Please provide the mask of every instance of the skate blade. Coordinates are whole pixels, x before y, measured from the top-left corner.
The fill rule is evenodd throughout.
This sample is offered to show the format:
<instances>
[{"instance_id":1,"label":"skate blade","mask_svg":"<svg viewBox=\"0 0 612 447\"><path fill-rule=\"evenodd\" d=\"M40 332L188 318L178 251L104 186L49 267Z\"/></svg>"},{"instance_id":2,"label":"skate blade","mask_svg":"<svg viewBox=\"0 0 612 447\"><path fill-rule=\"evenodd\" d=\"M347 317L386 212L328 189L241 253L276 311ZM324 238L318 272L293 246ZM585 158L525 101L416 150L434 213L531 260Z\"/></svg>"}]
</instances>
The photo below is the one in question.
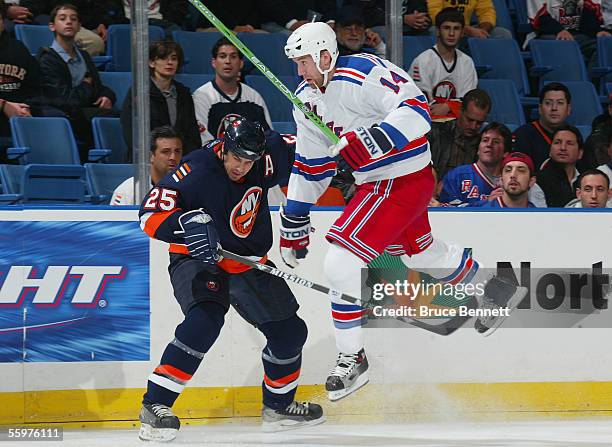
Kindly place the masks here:
<instances>
[{"instance_id":1,"label":"skate blade","mask_svg":"<svg viewBox=\"0 0 612 447\"><path fill-rule=\"evenodd\" d=\"M262 431L266 433L270 433L279 432L298 429L300 428L313 426L321 424L326 420L324 416L320 418L308 421L304 421L282 420L274 422L262 422Z\"/></svg>"},{"instance_id":2,"label":"skate blade","mask_svg":"<svg viewBox=\"0 0 612 447\"><path fill-rule=\"evenodd\" d=\"M510 315L514 309L515 309L528 293L528 289L524 287L517 287L517 288L513 296L511 297L506 306L510 309ZM493 324L488 330L481 334L485 337L487 337L494 333L508 317L504 316L496 319Z\"/></svg>"},{"instance_id":3,"label":"skate blade","mask_svg":"<svg viewBox=\"0 0 612 447\"><path fill-rule=\"evenodd\" d=\"M164 442L168 442L173 440L176 438L178 430L170 428L154 428L147 424L142 424L140 430L139 435L139 439L145 441Z\"/></svg>"},{"instance_id":4,"label":"skate blade","mask_svg":"<svg viewBox=\"0 0 612 447\"><path fill-rule=\"evenodd\" d=\"M336 391L328 391L328 396L329 400L333 402L341 399L353 393L362 387L366 385L369 381L369 377L368 370L358 377L354 384L348 388Z\"/></svg>"}]
</instances>

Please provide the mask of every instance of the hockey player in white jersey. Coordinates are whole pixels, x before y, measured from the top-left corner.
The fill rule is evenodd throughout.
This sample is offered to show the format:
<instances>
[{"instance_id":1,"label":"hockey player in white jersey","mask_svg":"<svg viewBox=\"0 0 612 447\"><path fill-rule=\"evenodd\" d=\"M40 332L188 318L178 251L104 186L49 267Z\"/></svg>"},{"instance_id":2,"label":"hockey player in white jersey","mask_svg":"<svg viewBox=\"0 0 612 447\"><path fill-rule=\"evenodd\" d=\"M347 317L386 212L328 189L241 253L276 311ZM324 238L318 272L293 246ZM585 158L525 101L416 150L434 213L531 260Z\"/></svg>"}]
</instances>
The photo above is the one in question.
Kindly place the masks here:
<instances>
[{"instance_id":1,"label":"hockey player in white jersey","mask_svg":"<svg viewBox=\"0 0 612 447\"><path fill-rule=\"evenodd\" d=\"M391 255L401 256L408 267L429 273L442 281L454 284L473 280L479 268L470 251L432 238L427 209L434 187L429 146L426 136L431 123L427 99L405 71L386 60L366 54L338 57L335 33L326 23L317 22L304 25L290 35L285 48L286 55L294 61L303 80L295 94L341 138L333 147L323 133L298 110L294 109L297 132L296 156L289 183L287 204L281 211L281 254L286 264L293 268L306 255L310 225L309 210L326 189L339 166L352 171L356 186L355 195L325 236L330 243L324 266L325 273L332 288L356 297L362 294L361 269L386 250ZM364 314L362 307L345 302L330 294L338 357L337 362L326 382L329 398L336 401L368 383L368 367L361 324ZM495 279L487 282L481 307L515 307L525 295L526 289ZM477 331L487 335L501 324L503 317L479 318L475 324Z\"/></svg>"}]
</instances>

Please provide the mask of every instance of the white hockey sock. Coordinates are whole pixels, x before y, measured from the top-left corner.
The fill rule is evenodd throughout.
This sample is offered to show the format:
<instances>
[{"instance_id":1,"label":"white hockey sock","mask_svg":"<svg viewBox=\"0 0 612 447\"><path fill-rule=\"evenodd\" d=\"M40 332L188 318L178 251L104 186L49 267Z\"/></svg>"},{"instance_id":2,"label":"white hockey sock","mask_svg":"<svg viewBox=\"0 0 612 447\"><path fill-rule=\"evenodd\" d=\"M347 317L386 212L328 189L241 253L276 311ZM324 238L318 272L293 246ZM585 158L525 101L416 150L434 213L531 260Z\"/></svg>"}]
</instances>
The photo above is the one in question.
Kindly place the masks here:
<instances>
[{"instance_id":1,"label":"white hockey sock","mask_svg":"<svg viewBox=\"0 0 612 447\"><path fill-rule=\"evenodd\" d=\"M366 267L365 262L341 246L331 243L324 264L324 270L331 288L357 298L361 298L362 286L361 269ZM330 294L333 320L335 331L336 344L339 352L350 354L359 352L364 346L364 337L361 323L363 312L361 306L341 300L337 296Z\"/></svg>"}]
</instances>

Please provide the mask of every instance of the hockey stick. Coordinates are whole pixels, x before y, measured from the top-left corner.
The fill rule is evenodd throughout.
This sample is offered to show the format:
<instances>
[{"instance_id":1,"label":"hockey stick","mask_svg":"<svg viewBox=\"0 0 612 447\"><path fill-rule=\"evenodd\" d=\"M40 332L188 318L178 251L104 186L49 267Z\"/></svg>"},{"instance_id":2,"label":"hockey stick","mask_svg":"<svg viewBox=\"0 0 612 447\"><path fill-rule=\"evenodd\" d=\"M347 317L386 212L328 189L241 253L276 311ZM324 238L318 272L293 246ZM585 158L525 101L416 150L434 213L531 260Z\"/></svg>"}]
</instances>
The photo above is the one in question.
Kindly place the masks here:
<instances>
[{"instance_id":1,"label":"hockey stick","mask_svg":"<svg viewBox=\"0 0 612 447\"><path fill-rule=\"evenodd\" d=\"M327 294L336 294L341 299L348 302L360 305L361 300L313 282L296 275L259 262L253 261L247 258L233 253L223 249L219 249L219 253L224 257L251 267L293 283L305 287ZM444 336L452 334L468 320L471 316L455 316L446 322L438 325L432 325L410 317L395 317L400 321L425 330ZM473 296L466 306L468 309L475 309L478 305L476 300Z\"/></svg>"},{"instance_id":2,"label":"hockey stick","mask_svg":"<svg viewBox=\"0 0 612 447\"><path fill-rule=\"evenodd\" d=\"M308 119L323 132L323 134L329 138L334 145L339 141L338 136L322 122L320 118L314 113L269 70L249 49L234 33L230 30L205 6L198 0L189 0L190 3L203 15L209 20L211 24L215 27L255 66L271 81L273 85L283 93L292 103L296 107L306 115Z\"/></svg>"}]
</instances>

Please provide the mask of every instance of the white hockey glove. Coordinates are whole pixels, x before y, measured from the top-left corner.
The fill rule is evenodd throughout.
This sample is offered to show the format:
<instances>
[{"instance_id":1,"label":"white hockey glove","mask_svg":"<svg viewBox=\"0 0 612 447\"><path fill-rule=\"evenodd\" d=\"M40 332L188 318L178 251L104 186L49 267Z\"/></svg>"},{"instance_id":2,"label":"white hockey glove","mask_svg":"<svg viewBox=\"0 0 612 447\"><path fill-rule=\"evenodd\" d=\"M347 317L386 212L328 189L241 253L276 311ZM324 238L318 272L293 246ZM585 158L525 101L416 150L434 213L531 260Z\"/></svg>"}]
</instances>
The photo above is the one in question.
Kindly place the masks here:
<instances>
[{"instance_id":1,"label":"white hockey glove","mask_svg":"<svg viewBox=\"0 0 612 447\"><path fill-rule=\"evenodd\" d=\"M218 251L221 247L217 232L212 222L212 218L201 209L197 209L182 214L179 218L180 231L174 233L178 235L184 235L185 243L189 251L190 256L207 264L213 265L220 261L221 257Z\"/></svg>"},{"instance_id":2,"label":"white hockey glove","mask_svg":"<svg viewBox=\"0 0 612 447\"><path fill-rule=\"evenodd\" d=\"M281 256L285 264L293 269L300 263L296 259L304 259L308 251L307 248L309 244L309 235L312 230L309 216L301 216L285 215L284 209L281 205L280 212L281 221L280 232L280 248Z\"/></svg>"},{"instance_id":3,"label":"white hockey glove","mask_svg":"<svg viewBox=\"0 0 612 447\"><path fill-rule=\"evenodd\" d=\"M360 127L341 136L340 141L330 148L331 155L334 157L339 154L346 162L350 167L354 171L383 156L394 147L383 131L379 128L375 126L368 129Z\"/></svg>"}]
</instances>

